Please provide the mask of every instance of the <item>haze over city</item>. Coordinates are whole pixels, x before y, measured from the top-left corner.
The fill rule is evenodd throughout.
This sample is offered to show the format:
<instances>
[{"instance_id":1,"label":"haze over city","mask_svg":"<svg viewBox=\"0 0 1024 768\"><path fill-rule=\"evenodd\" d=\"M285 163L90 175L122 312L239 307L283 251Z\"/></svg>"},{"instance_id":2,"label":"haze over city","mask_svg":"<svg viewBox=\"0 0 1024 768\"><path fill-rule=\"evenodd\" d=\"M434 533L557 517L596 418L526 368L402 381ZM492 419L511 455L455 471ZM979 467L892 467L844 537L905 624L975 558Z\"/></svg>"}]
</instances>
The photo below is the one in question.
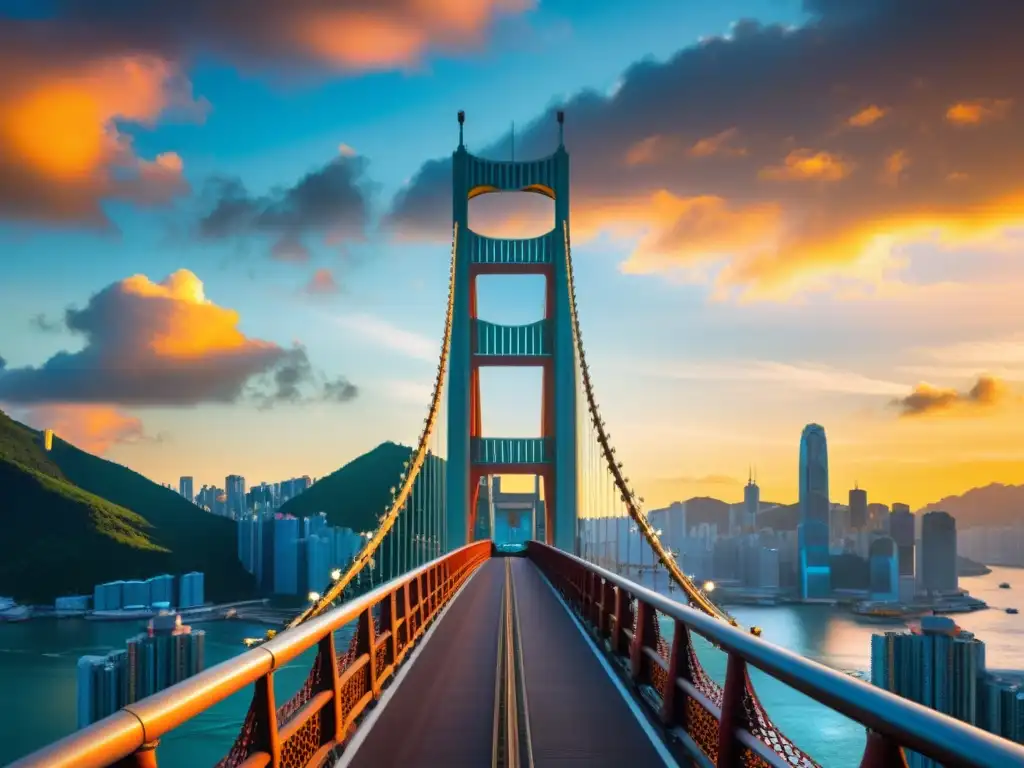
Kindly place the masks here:
<instances>
[{"instance_id":1,"label":"haze over city","mask_svg":"<svg viewBox=\"0 0 1024 768\"><path fill-rule=\"evenodd\" d=\"M0 402L12 415L166 483L184 474L214 485L233 472L257 480L327 473L385 439L411 441L425 408L440 340L447 257L448 157L458 140L455 112L466 109L466 145L494 158L544 156L557 142L552 109L564 109L573 170L573 240L583 323L599 396L636 485L654 505L701 494L737 501L750 464L756 465L764 499L796 500L799 430L811 420L827 426L834 497L859 483L876 500L919 505L990 482L1021 482L1021 259L1021 84L1005 43L1020 20L1016 4L994 1L979 13L953 2L923 20L904 2L850 5L828 0L621 4L479 0L425 12L404 2L355 35L348 19L308 3L274 4L242 18L233 3L221 18L196 4L190 25L176 23L184 9L100 4L89 16L76 3L8 4L0 93L0 251L3 255ZM536 435L540 375L524 369L483 378L485 435ZM481 298L494 322L532 322L543 301L540 280L481 280ZM516 206L509 217L486 198L471 204L471 226L484 233L535 234L550 227L550 200Z\"/></svg>"}]
</instances>

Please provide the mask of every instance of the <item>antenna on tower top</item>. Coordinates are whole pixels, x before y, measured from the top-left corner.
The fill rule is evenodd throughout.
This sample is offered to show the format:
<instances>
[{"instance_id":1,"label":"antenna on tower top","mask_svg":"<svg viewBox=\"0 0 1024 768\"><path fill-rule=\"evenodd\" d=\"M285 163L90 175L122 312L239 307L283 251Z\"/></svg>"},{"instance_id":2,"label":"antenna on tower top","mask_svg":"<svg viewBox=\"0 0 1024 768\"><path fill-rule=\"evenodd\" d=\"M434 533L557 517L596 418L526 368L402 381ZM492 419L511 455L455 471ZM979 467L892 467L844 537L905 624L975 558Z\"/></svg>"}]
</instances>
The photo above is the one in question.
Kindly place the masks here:
<instances>
[{"instance_id":1,"label":"antenna on tower top","mask_svg":"<svg viewBox=\"0 0 1024 768\"><path fill-rule=\"evenodd\" d=\"M565 113L561 110L556 111L556 118L558 123L559 129L559 147L563 146L564 142L564 123Z\"/></svg>"},{"instance_id":2,"label":"antenna on tower top","mask_svg":"<svg viewBox=\"0 0 1024 768\"><path fill-rule=\"evenodd\" d=\"M459 133L459 146L462 147L463 145L463 128L465 120L465 112L460 110L458 113Z\"/></svg>"}]
</instances>

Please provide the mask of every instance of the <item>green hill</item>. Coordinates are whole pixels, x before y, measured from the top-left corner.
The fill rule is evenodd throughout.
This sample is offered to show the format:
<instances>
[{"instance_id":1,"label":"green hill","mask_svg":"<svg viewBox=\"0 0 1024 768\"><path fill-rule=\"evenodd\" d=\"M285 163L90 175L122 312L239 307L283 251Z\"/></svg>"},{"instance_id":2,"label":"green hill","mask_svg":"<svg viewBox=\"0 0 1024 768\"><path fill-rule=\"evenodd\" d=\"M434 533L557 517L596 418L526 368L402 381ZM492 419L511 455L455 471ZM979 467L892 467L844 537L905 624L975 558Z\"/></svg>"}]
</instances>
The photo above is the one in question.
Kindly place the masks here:
<instances>
[{"instance_id":1,"label":"green hill","mask_svg":"<svg viewBox=\"0 0 1024 768\"><path fill-rule=\"evenodd\" d=\"M336 471L320 479L306 491L282 505L280 512L298 517L311 516L325 511L330 525L350 528L358 532L375 529L380 515L384 513L391 500L390 488L398 486L403 463L410 460L412 448L386 441L369 452L354 459Z\"/></svg>"},{"instance_id":2,"label":"green hill","mask_svg":"<svg viewBox=\"0 0 1024 768\"><path fill-rule=\"evenodd\" d=\"M311 516L325 511L330 525L350 528L358 532L376 529L381 516L391 502L391 488L397 488L404 463L411 458L412 448L386 441L368 452L354 459L336 471L320 479L306 491L283 505L280 512L298 517ZM444 460L429 454L421 472L444 470Z\"/></svg>"},{"instance_id":3,"label":"green hill","mask_svg":"<svg viewBox=\"0 0 1024 768\"><path fill-rule=\"evenodd\" d=\"M117 464L92 456L55 437L51 453L43 450L41 433L13 421L0 411L0 521L4 534L0 539L0 592L27 601L48 601L59 595L91 592L94 585L108 580L142 578L164 573L179 574L194 570L204 571L207 599L217 600L247 597L254 592L253 580L237 559L237 527L232 521L210 515L174 493Z\"/></svg>"}]
</instances>

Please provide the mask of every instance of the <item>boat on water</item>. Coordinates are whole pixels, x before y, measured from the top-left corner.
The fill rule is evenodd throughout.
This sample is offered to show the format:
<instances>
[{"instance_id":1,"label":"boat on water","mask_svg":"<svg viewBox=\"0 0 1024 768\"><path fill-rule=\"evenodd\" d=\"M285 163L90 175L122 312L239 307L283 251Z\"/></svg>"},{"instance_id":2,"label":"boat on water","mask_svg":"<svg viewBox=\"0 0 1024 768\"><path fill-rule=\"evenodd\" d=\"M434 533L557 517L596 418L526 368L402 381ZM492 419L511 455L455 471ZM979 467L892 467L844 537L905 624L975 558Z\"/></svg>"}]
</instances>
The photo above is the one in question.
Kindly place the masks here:
<instances>
[{"instance_id":1,"label":"boat on water","mask_svg":"<svg viewBox=\"0 0 1024 768\"><path fill-rule=\"evenodd\" d=\"M1017 608L1006 608L1005 611L1008 614L1018 614L1019 612Z\"/></svg>"},{"instance_id":2,"label":"boat on water","mask_svg":"<svg viewBox=\"0 0 1024 768\"><path fill-rule=\"evenodd\" d=\"M30 618L32 614L31 607L24 605L20 605L15 602L13 598L5 597L0 597L0 622L15 622L24 621Z\"/></svg>"},{"instance_id":3,"label":"boat on water","mask_svg":"<svg viewBox=\"0 0 1024 768\"><path fill-rule=\"evenodd\" d=\"M1005 582L999 584L999 588L1004 589L1009 589L1011 588L1009 583Z\"/></svg>"},{"instance_id":4,"label":"boat on water","mask_svg":"<svg viewBox=\"0 0 1024 768\"><path fill-rule=\"evenodd\" d=\"M862 617L878 619L902 619L920 616L923 611L899 604L862 602L855 605L852 610L854 614Z\"/></svg>"}]
</instances>

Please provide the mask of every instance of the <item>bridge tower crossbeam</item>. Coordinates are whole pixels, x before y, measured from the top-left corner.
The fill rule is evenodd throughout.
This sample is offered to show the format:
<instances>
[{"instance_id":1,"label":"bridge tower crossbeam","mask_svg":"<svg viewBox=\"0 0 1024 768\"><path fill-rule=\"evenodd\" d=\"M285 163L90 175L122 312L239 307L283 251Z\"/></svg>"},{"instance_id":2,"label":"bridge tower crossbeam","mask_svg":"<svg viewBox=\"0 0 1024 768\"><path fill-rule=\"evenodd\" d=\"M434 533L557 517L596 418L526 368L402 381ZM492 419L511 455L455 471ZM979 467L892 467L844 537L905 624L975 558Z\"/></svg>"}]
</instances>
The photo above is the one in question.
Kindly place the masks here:
<instances>
[{"instance_id":1,"label":"bridge tower crossbeam","mask_svg":"<svg viewBox=\"0 0 1024 768\"><path fill-rule=\"evenodd\" d=\"M562 116L559 112L559 146L551 156L531 161L492 161L469 154L462 140L463 113L459 113L460 143L453 155L453 223L465 236L459 238L456 247L450 377L448 382L447 547L448 552L469 543L475 526L481 477L494 474L539 474L545 487L545 541L568 552L576 551L577 491L576 357L569 294L569 280L564 233L569 221L569 156L561 140ZM484 438L481 409L480 368L520 366L540 367L543 372L542 414L539 439ZM488 238L468 229L468 201L480 194L527 190L555 200L555 219L551 232L536 238ZM544 319L526 326L500 326L478 318L476 279L481 275L541 274L547 279Z\"/></svg>"}]
</instances>

